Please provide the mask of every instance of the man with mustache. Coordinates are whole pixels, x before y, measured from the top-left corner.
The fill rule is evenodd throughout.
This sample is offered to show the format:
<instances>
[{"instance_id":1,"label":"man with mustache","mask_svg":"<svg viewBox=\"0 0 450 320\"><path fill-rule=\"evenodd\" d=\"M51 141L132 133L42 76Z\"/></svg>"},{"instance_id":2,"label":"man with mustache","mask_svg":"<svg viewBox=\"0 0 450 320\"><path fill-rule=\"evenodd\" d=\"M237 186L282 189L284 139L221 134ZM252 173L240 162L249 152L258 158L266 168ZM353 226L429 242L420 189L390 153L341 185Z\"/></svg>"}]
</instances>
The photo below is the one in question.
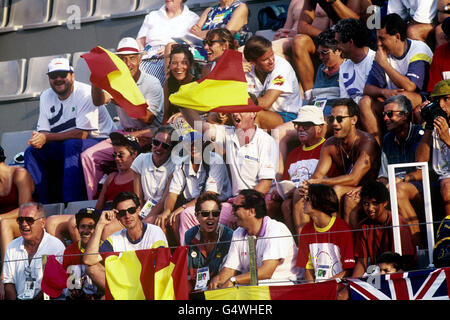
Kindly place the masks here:
<instances>
[{"instance_id":1,"label":"man with mustache","mask_svg":"<svg viewBox=\"0 0 450 320\"><path fill-rule=\"evenodd\" d=\"M8 246L5 254L2 275L4 286L6 300L38 300L43 299L43 294L41 290L41 283L43 275L42 261L41 257L44 255L55 255L58 260L62 260L61 256L63 255L65 248L64 244L58 239L45 231L45 213L42 204L33 202L29 202L22 205L19 209L19 214L17 220L21 236L12 241Z\"/></svg>"},{"instance_id":2,"label":"man with mustache","mask_svg":"<svg viewBox=\"0 0 450 320\"><path fill-rule=\"evenodd\" d=\"M48 64L48 73L50 88L44 91L40 97L39 116L37 127L28 142L29 146L25 152L25 167L32 177L35 183L39 201L44 204L62 202L78 201L87 199L83 172L80 157L81 152L108 137L110 132L117 129L104 105L97 107L92 103L90 86L75 80L73 69L68 60L64 58L55 58Z\"/></svg>"}]
</instances>

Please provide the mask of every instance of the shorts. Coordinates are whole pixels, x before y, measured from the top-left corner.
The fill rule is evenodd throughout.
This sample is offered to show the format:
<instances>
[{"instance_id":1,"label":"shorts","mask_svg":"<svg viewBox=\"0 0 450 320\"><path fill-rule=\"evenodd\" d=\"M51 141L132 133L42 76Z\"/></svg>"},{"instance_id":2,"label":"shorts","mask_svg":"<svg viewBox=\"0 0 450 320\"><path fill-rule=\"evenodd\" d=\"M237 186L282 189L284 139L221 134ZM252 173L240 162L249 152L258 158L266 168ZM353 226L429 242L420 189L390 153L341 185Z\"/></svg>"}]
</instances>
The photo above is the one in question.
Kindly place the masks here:
<instances>
[{"instance_id":1,"label":"shorts","mask_svg":"<svg viewBox=\"0 0 450 320\"><path fill-rule=\"evenodd\" d=\"M297 118L297 114L296 113L284 112L276 112L283 118L284 122L288 122L293 120Z\"/></svg>"}]
</instances>

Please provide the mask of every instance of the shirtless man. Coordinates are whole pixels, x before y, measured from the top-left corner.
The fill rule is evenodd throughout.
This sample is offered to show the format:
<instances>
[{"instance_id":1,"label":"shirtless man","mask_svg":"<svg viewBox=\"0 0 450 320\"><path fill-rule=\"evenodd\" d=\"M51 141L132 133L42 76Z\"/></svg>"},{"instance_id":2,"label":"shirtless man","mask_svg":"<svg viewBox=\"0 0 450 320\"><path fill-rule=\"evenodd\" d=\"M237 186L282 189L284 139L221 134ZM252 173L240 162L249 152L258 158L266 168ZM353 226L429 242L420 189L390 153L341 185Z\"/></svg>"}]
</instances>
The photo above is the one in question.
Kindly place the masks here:
<instances>
[{"instance_id":1,"label":"shirtless man","mask_svg":"<svg viewBox=\"0 0 450 320\"><path fill-rule=\"evenodd\" d=\"M322 148L319 162L313 174L309 180L304 181L302 187L298 189L294 194L299 201L295 202L295 207L303 204L303 200L301 196L307 193L308 184L324 184L333 186L340 200L346 194L369 180L376 179L380 164L380 148L373 136L356 128L359 117L359 108L352 99L344 98L336 100L332 107L331 114L328 119L328 125L332 127L333 131L333 136L327 139ZM336 167L336 171L342 173L331 178L326 177L333 163ZM343 219L351 225L349 216L344 216Z\"/></svg>"}]
</instances>

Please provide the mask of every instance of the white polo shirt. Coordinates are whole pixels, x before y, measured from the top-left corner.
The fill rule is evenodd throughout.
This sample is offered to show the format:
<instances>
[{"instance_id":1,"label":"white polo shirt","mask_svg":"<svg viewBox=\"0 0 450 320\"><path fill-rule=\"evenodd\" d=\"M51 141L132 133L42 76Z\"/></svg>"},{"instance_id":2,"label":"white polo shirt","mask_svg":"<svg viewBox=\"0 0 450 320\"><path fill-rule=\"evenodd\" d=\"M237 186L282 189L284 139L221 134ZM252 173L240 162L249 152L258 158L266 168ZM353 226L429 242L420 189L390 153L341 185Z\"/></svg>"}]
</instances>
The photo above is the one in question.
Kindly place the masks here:
<instances>
[{"instance_id":1,"label":"white polo shirt","mask_svg":"<svg viewBox=\"0 0 450 320\"><path fill-rule=\"evenodd\" d=\"M417 22L422 23L432 23L433 20L437 12L437 1L427 0L396 0L394 1L388 1L387 14L396 13L402 17L402 19L408 21L410 17Z\"/></svg>"},{"instance_id":2,"label":"white polo shirt","mask_svg":"<svg viewBox=\"0 0 450 320\"><path fill-rule=\"evenodd\" d=\"M150 198L153 200L154 204L158 203L161 199L170 176L174 170L175 166L169 157L165 163L159 167L155 166L152 159L152 153L142 153L136 157L131 166L131 169L135 172L141 175L141 184L145 202Z\"/></svg>"},{"instance_id":3,"label":"white polo shirt","mask_svg":"<svg viewBox=\"0 0 450 320\"><path fill-rule=\"evenodd\" d=\"M178 16L171 18L168 17L165 9L165 4L159 10L155 10L146 15L143 23L137 35L136 39L144 37L146 38L146 43L151 46L166 45L170 42L174 42L173 37L182 37L187 34L193 25L199 20L199 16L195 13L189 10L188 5L183 5L183 12Z\"/></svg>"},{"instance_id":4,"label":"white polo shirt","mask_svg":"<svg viewBox=\"0 0 450 320\"><path fill-rule=\"evenodd\" d=\"M256 262L258 269L265 260L281 260L270 279L258 281L260 284L273 285L290 285L299 278L302 278L302 269L296 266L297 254L298 250L291 233L285 224L272 219L266 216L256 242ZM245 273L249 272L249 258L248 233L246 229L239 227L233 232L233 236L228 254L224 266L225 267Z\"/></svg>"},{"instance_id":5,"label":"white polo shirt","mask_svg":"<svg viewBox=\"0 0 450 320\"><path fill-rule=\"evenodd\" d=\"M262 84L256 75L253 65L250 72L246 73L246 77L249 92L254 94L258 97L262 96L270 89L282 91L282 93L275 101L272 105L269 110L276 112L288 112L297 114L302 104L302 100L299 89L298 80L294 70L289 62L280 56L275 55L275 67L273 71L268 74L264 82Z\"/></svg>"},{"instance_id":6,"label":"white polo shirt","mask_svg":"<svg viewBox=\"0 0 450 320\"><path fill-rule=\"evenodd\" d=\"M66 100L60 100L55 92L50 88L44 91L40 98L39 116L37 126L37 131L59 132L63 132L74 129L79 129L89 131L89 137L94 138L108 138L110 132L117 130L117 128L104 105L98 107L93 104L91 94L91 86L74 80L74 89L71 95Z\"/></svg>"},{"instance_id":7,"label":"white polo shirt","mask_svg":"<svg viewBox=\"0 0 450 320\"><path fill-rule=\"evenodd\" d=\"M234 196L238 194L240 190L247 189L252 189L263 179L269 179L274 180L277 168L279 155L278 147L274 139L262 129L257 128L253 137L249 143L241 146L234 126L215 125L216 131L215 140L216 148L225 148L226 152L226 162L229 166L231 174L232 192Z\"/></svg>"},{"instance_id":8,"label":"white polo shirt","mask_svg":"<svg viewBox=\"0 0 450 320\"><path fill-rule=\"evenodd\" d=\"M176 166L170 186L169 191L170 193L181 194L182 191L186 200L190 201L199 196L203 188L205 192L208 191L216 193L220 201L225 201L231 197L231 184L229 180L227 169L222 158L211 151L211 158L208 178L206 180L206 171L203 162L200 166L198 172L195 172L191 162Z\"/></svg>"},{"instance_id":9,"label":"white polo shirt","mask_svg":"<svg viewBox=\"0 0 450 320\"><path fill-rule=\"evenodd\" d=\"M15 287L18 299L23 299L24 295L26 278L25 268L30 265L31 272L31 277L35 279L35 290L34 295L36 296L41 289L41 283L43 275L42 258L41 260L42 255L55 255L57 260L62 264L62 255L64 254L65 246L59 239L49 234L44 231L44 235L38 248L32 259L30 264L28 262L28 254L24 246L23 237L19 237L13 240L7 247L4 260L5 262L3 266L3 283L5 284L10 283L15 285Z\"/></svg>"}]
</instances>

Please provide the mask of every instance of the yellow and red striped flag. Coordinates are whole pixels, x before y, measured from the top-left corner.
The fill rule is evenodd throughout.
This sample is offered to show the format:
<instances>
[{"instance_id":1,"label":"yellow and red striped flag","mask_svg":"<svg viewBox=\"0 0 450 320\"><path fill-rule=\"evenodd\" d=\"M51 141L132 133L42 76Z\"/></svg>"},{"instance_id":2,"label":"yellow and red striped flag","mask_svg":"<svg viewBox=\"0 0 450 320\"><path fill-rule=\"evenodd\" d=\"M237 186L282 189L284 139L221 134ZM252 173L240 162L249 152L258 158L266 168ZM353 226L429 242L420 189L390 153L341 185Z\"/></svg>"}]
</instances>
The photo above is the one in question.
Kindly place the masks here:
<instances>
[{"instance_id":1,"label":"yellow and red striped flag","mask_svg":"<svg viewBox=\"0 0 450 320\"><path fill-rule=\"evenodd\" d=\"M108 256L105 260L106 286L105 291L105 298L108 300L187 300L189 296L188 288L187 265L187 246L177 248L171 257L170 248L162 248L122 252L119 256L118 254Z\"/></svg>"},{"instance_id":2,"label":"yellow and red striped flag","mask_svg":"<svg viewBox=\"0 0 450 320\"><path fill-rule=\"evenodd\" d=\"M205 77L199 80L180 86L178 92L174 93L169 96L169 101L173 104L181 107L193 109L203 112L220 112L224 113L245 112L256 112L261 110L261 107L255 105L248 93L248 85L245 76L242 63L242 53L235 50L227 49L217 62L213 70Z\"/></svg>"},{"instance_id":3,"label":"yellow and red striped flag","mask_svg":"<svg viewBox=\"0 0 450 320\"><path fill-rule=\"evenodd\" d=\"M113 98L116 103L123 108L127 115L133 118L139 118L145 116L146 110L148 106L143 95L140 91L127 66L118 56L104 48L97 46L88 53L82 55L86 62L91 72L90 81L96 86L108 92Z\"/></svg>"}]
</instances>

